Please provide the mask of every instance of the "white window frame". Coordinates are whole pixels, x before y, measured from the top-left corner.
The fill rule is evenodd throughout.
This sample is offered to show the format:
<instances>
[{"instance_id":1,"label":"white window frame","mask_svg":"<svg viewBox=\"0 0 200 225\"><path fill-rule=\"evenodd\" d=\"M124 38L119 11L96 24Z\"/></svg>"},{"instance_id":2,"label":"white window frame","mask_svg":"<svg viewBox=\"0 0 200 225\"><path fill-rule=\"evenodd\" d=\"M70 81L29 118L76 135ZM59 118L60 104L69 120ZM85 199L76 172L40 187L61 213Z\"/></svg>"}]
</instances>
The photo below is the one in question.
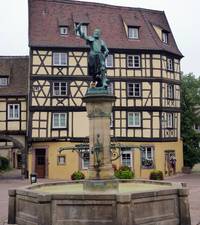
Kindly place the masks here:
<instances>
[{"instance_id":1,"label":"white window frame","mask_svg":"<svg viewBox=\"0 0 200 225\"><path fill-rule=\"evenodd\" d=\"M140 55L127 55L127 67L130 68L139 68L142 66L140 65L141 63ZM136 60L138 60L138 63L136 63ZM130 65L131 60L132 62Z\"/></svg>"},{"instance_id":2,"label":"white window frame","mask_svg":"<svg viewBox=\"0 0 200 225\"><path fill-rule=\"evenodd\" d=\"M133 169L133 152L130 150L125 150L127 151L123 151L123 152L120 158L121 158L121 165L123 166L127 166ZM123 154L130 154L130 165L125 165L123 162Z\"/></svg>"},{"instance_id":3,"label":"white window frame","mask_svg":"<svg viewBox=\"0 0 200 225\"><path fill-rule=\"evenodd\" d=\"M111 82L108 87L108 89L109 93L113 95L114 93L114 83Z\"/></svg>"},{"instance_id":4,"label":"white window frame","mask_svg":"<svg viewBox=\"0 0 200 225\"><path fill-rule=\"evenodd\" d=\"M53 82L53 96L67 96L68 89L67 84L67 82ZM59 87L58 93L59 91L58 95L55 90L55 83L58 83L59 84L58 89ZM67 93L63 94L62 93L62 84L65 84L65 88L66 88L65 92Z\"/></svg>"},{"instance_id":5,"label":"white window frame","mask_svg":"<svg viewBox=\"0 0 200 225\"><path fill-rule=\"evenodd\" d=\"M67 66L67 62L68 56L67 58L67 53L61 52L53 52L53 65L56 66ZM63 59L61 58L64 57L65 58L64 62L65 60L65 63L62 62ZM57 60L58 59L58 62L56 62ZM57 56L58 58L56 58Z\"/></svg>"},{"instance_id":6,"label":"white window frame","mask_svg":"<svg viewBox=\"0 0 200 225\"><path fill-rule=\"evenodd\" d=\"M166 113L166 124L167 128L173 128L173 113Z\"/></svg>"},{"instance_id":7,"label":"white window frame","mask_svg":"<svg viewBox=\"0 0 200 225\"><path fill-rule=\"evenodd\" d=\"M88 153L89 155L89 157L88 166L85 166L85 161L83 157L81 160L81 168L86 170L87 169L89 168L90 162L90 154L89 150L86 150L82 152L84 153Z\"/></svg>"},{"instance_id":8,"label":"white window frame","mask_svg":"<svg viewBox=\"0 0 200 225\"><path fill-rule=\"evenodd\" d=\"M167 70L172 71L173 71L173 59L169 58L167 60Z\"/></svg>"},{"instance_id":9,"label":"white window frame","mask_svg":"<svg viewBox=\"0 0 200 225\"><path fill-rule=\"evenodd\" d=\"M174 85L172 84L168 84L167 87L167 98L172 99L174 98Z\"/></svg>"},{"instance_id":10,"label":"white window frame","mask_svg":"<svg viewBox=\"0 0 200 225\"><path fill-rule=\"evenodd\" d=\"M168 33L164 31L162 31L162 42L166 44L168 44Z\"/></svg>"},{"instance_id":11,"label":"white window frame","mask_svg":"<svg viewBox=\"0 0 200 225\"><path fill-rule=\"evenodd\" d=\"M110 121L110 128L113 128L114 124L114 117L113 112L111 112Z\"/></svg>"},{"instance_id":12,"label":"white window frame","mask_svg":"<svg viewBox=\"0 0 200 225\"><path fill-rule=\"evenodd\" d=\"M143 148L145 152L145 159L151 159L153 160L154 156L154 147L150 146L144 146ZM151 157L149 158L147 152L148 152L147 149L150 148L151 148Z\"/></svg>"},{"instance_id":13,"label":"white window frame","mask_svg":"<svg viewBox=\"0 0 200 225\"><path fill-rule=\"evenodd\" d=\"M57 164L63 166L61 165L66 165L66 156L64 155L58 155L57 160ZM64 158L64 162L62 162L61 163L60 158Z\"/></svg>"},{"instance_id":14,"label":"white window frame","mask_svg":"<svg viewBox=\"0 0 200 225\"><path fill-rule=\"evenodd\" d=\"M141 112L128 112L128 119L127 117L128 123L128 127L141 127ZM139 124L136 124L136 120L133 119L136 118L136 114L139 115ZM133 124L130 124L129 122L129 118L132 114L133 120Z\"/></svg>"},{"instance_id":15,"label":"white window frame","mask_svg":"<svg viewBox=\"0 0 200 225\"><path fill-rule=\"evenodd\" d=\"M114 59L113 54L110 54L106 57L105 64L107 68L112 68L114 65Z\"/></svg>"},{"instance_id":16,"label":"white window frame","mask_svg":"<svg viewBox=\"0 0 200 225\"><path fill-rule=\"evenodd\" d=\"M67 128L67 114L65 113L53 113L53 119L51 120L53 120L52 124L53 122L53 127L52 125L53 129L63 129ZM64 119L65 123L64 125L61 125L61 115L65 115L65 121ZM55 116L58 115L59 119L58 118L59 123L58 121L58 126L55 125Z\"/></svg>"},{"instance_id":17,"label":"white window frame","mask_svg":"<svg viewBox=\"0 0 200 225\"><path fill-rule=\"evenodd\" d=\"M66 36L64 35L68 35L68 26L61 26L59 27L60 35Z\"/></svg>"},{"instance_id":18,"label":"white window frame","mask_svg":"<svg viewBox=\"0 0 200 225\"><path fill-rule=\"evenodd\" d=\"M13 104L9 103L11 104L8 104L8 120L19 120L20 118L20 104L19 103ZM17 106L17 112L18 116L14 116L16 115L15 112L15 106ZM12 107L12 115L13 115L11 118L11 113L10 115L11 111L11 105Z\"/></svg>"},{"instance_id":19,"label":"white window frame","mask_svg":"<svg viewBox=\"0 0 200 225\"><path fill-rule=\"evenodd\" d=\"M7 77L0 77L0 87L3 87L8 86L9 82L9 78Z\"/></svg>"},{"instance_id":20,"label":"white window frame","mask_svg":"<svg viewBox=\"0 0 200 225\"><path fill-rule=\"evenodd\" d=\"M128 89L127 87L128 91L128 97L141 97L141 83L136 82L138 83L128 83ZM139 95L136 95L136 85L138 85L139 84ZM131 88L134 90L132 91L133 93L131 96L130 93L129 94ZM132 84L132 88L131 86Z\"/></svg>"},{"instance_id":21,"label":"white window frame","mask_svg":"<svg viewBox=\"0 0 200 225\"><path fill-rule=\"evenodd\" d=\"M130 39L134 39L135 40L139 39L139 28L137 27L133 27L129 26L128 29L128 38Z\"/></svg>"},{"instance_id":22,"label":"white window frame","mask_svg":"<svg viewBox=\"0 0 200 225\"><path fill-rule=\"evenodd\" d=\"M86 24L82 24L80 28L81 32L85 34L87 37L88 29L88 25ZM76 32L76 36L80 36L79 32L77 30ZM75 24L75 27L79 26L77 25L79 24Z\"/></svg>"},{"instance_id":23,"label":"white window frame","mask_svg":"<svg viewBox=\"0 0 200 225\"><path fill-rule=\"evenodd\" d=\"M148 160L152 160L152 166L148 168L151 168L152 168L154 163L154 147L152 146L143 146L142 149L143 147L143 151L145 155L144 159ZM148 154L148 150L147 152L148 148L151 148L151 156L149 159ZM141 156L141 160L143 159L143 156L142 158L143 154L142 152ZM142 165L142 161L141 164L141 166L147 168L147 167L144 166L146 165Z\"/></svg>"}]
</instances>

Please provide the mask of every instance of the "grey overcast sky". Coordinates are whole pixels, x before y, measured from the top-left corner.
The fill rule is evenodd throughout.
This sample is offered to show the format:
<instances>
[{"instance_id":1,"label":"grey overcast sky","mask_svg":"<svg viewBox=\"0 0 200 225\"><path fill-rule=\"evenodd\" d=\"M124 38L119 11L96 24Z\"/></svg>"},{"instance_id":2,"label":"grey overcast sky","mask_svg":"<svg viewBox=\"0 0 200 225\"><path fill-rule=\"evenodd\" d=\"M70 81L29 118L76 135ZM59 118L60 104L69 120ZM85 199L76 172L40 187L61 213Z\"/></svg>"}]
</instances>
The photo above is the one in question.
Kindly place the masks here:
<instances>
[{"instance_id":1,"label":"grey overcast sky","mask_svg":"<svg viewBox=\"0 0 200 225\"><path fill-rule=\"evenodd\" d=\"M185 74L188 73L193 72L197 77L200 76L200 55L199 57L200 49L200 0L108 0L88 0L86 1L104 3L116 5L154 9L165 11L172 30L179 48L184 56L185 56L182 60L182 70ZM28 8L27 4L28 0L0 0L0 55L29 55L28 40Z\"/></svg>"}]
</instances>

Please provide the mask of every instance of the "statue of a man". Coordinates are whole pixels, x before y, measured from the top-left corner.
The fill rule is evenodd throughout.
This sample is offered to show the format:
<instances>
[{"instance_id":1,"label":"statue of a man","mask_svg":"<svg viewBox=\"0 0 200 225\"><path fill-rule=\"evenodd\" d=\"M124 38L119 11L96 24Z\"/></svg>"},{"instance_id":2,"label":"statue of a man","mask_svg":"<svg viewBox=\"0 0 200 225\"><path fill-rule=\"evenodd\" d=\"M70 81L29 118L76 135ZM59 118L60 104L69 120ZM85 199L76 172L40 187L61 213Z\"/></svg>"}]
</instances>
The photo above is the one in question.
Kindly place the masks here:
<instances>
[{"instance_id":1,"label":"statue of a man","mask_svg":"<svg viewBox=\"0 0 200 225\"><path fill-rule=\"evenodd\" d=\"M90 47L89 57L88 66L88 75L93 77L93 82L97 82L96 87L102 87L107 88L108 84L108 80L106 77L106 71L105 60L108 55L109 51L105 43L101 38L100 40L101 33L100 29L95 29L93 36L88 36L84 33L81 31L81 27L82 23L79 23L77 27L76 26L76 30L79 34L81 38L83 38Z\"/></svg>"}]
</instances>

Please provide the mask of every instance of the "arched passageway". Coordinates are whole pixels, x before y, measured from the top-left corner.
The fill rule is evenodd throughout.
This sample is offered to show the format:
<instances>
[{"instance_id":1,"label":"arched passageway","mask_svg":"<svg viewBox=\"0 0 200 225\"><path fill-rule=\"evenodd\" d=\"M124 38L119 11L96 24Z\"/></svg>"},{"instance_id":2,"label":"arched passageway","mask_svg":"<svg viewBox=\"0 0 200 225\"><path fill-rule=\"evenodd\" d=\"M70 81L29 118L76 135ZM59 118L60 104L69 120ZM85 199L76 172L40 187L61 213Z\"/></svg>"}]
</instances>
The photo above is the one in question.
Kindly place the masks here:
<instances>
[{"instance_id":1,"label":"arched passageway","mask_svg":"<svg viewBox=\"0 0 200 225\"><path fill-rule=\"evenodd\" d=\"M2 135L1 133L0 138L0 155L3 156L4 156L9 159L10 163L10 166L14 168L21 169L21 174L22 176L26 176L27 167L26 152L25 143L22 143L19 139L18 141L17 136L13 137L9 135Z\"/></svg>"}]
</instances>

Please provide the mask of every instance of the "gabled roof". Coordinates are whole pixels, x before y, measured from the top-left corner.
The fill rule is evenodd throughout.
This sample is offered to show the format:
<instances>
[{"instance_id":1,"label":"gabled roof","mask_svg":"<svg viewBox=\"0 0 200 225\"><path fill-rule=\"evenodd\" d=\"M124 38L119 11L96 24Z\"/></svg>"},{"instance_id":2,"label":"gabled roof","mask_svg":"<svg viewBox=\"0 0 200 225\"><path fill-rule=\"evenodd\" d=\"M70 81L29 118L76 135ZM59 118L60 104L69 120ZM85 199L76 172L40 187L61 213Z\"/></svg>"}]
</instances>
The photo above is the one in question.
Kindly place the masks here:
<instances>
[{"instance_id":1,"label":"gabled roof","mask_svg":"<svg viewBox=\"0 0 200 225\"><path fill-rule=\"evenodd\" d=\"M9 80L9 82L8 86L1 86L0 89L0 97L5 96L27 96L28 94L28 75L29 61L29 57L27 56L0 56L0 77L3 77L8 76Z\"/></svg>"},{"instance_id":2,"label":"gabled roof","mask_svg":"<svg viewBox=\"0 0 200 225\"><path fill-rule=\"evenodd\" d=\"M89 23L88 30L88 34L92 34L94 29L98 27L102 30L102 38L106 43L110 49L125 49L158 50L163 50L177 55L183 57L177 46L172 33L164 12L162 11L151 10L139 8L123 7L96 3L82 2L70 0L29 0L29 45L32 47L76 47L80 48L82 47L87 48L85 41L75 36L74 27L74 23L79 22ZM140 27L140 40L128 40L124 24L132 26L136 26ZM160 39L153 27L154 24L169 32L169 44L164 44ZM63 26L66 20L66 25L69 26L69 35L63 37L59 35L59 26L61 20Z\"/></svg>"}]
</instances>

